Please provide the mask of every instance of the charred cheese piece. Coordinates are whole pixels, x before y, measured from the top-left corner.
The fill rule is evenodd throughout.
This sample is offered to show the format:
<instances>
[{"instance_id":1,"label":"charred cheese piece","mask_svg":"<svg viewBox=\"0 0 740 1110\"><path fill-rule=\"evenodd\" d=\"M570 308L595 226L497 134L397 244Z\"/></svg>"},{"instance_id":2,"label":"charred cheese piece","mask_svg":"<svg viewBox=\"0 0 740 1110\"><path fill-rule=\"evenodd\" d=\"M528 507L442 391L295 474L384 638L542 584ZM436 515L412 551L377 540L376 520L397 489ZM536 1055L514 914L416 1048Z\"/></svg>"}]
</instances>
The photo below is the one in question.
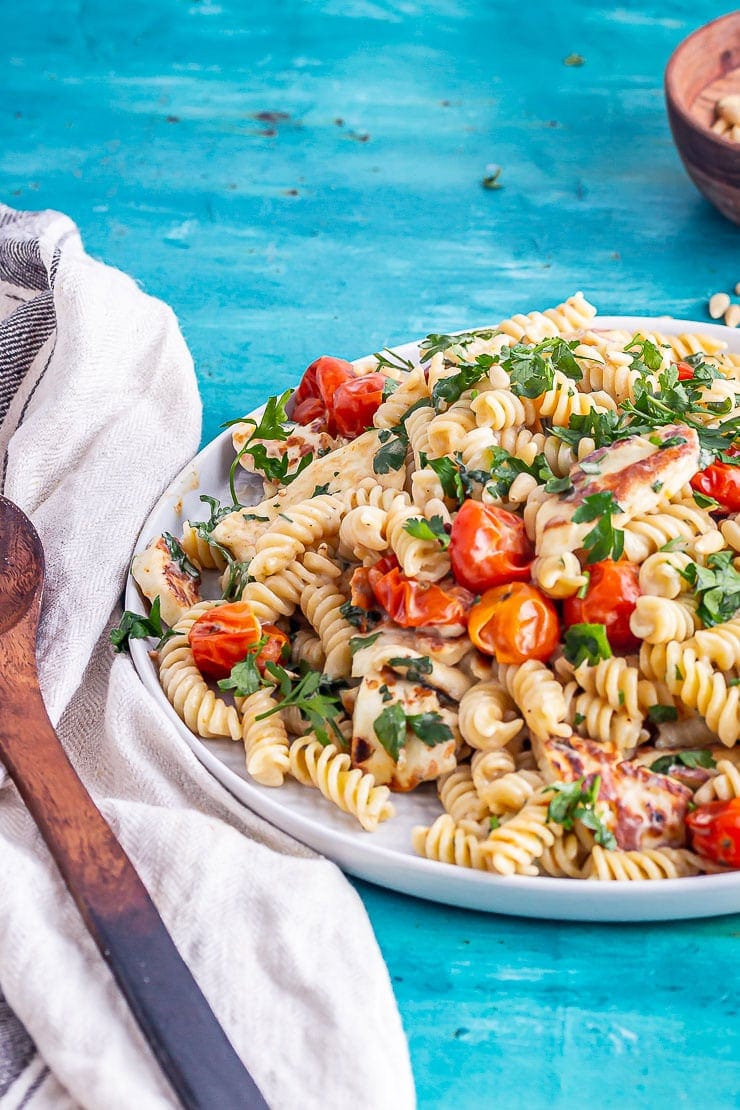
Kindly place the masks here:
<instances>
[{"instance_id":1,"label":"charred cheese piece","mask_svg":"<svg viewBox=\"0 0 740 1110\"><path fill-rule=\"evenodd\" d=\"M569 741L547 740L542 743L542 756L546 764L545 774L549 781L571 782L583 776L600 775L599 804L603 803L608 810L608 817L602 818L614 834L619 848L625 850L639 850L682 846L686 843L685 820L687 805L692 796L691 790L665 775L652 772L637 762L620 760L619 753L614 746L599 744L589 739L574 737Z\"/></svg>"},{"instance_id":2,"label":"charred cheese piece","mask_svg":"<svg viewBox=\"0 0 740 1110\"><path fill-rule=\"evenodd\" d=\"M614 526L619 528L636 515L650 512L678 493L699 469L700 447L696 431L684 425L676 424L657 429L650 436L634 435L593 452L573 467L570 473L572 487L568 492L544 502L536 517L536 552L538 556L557 555L580 548L586 535L595 526L593 521L575 523L572 517L588 496L609 491L623 511L613 517ZM681 441L664 447L660 444L675 438Z\"/></svg>"},{"instance_id":3,"label":"charred cheese piece","mask_svg":"<svg viewBox=\"0 0 740 1110\"><path fill-rule=\"evenodd\" d=\"M471 684L471 679L459 669L441 662L410 644L401 642L399 637L389 630L381 633L379 639L372 644L356 652L352 664L352 676L361 678L368 672L381 670L388 667L403 677L408 677L410 668L413 672L414 660L419 661L416 665L424 668L422 683L443 691L453 701L459 702Z\"/></svg>"},{"instance_id":4,"label":"charred cheese piece","mask_svg":"<svg viewBox=\"0 0 740 1110\"><path fill-rule=\"evenodd\" d=\"M152 603L158 595L160 599L160 613L163 621L170 626L174 625L187 610L200 601L200 577L193 577L182 570L172 558L164 538L160 536L143 551L135 556L132 562L131 573L145 597Z\"/></svg>"},{"instance_id":5,"label":"charred cheese piece","mask_svg":"<svg viewBox=\"0 0 740 1110\"><path fill-rule=\"evenodd\" d=\"M366 673L359 689L354 707L352 749L352 765L373 774L377 783L389 785L392 790L404 792L412 790L422 782L436 779L440 775L453 770L456 765L456 714L441 708L434 690L400 679L393 671L385 670ZM431 712L438 713L454 732L451 740L429 747L408 729L405 745L401 748L397 764L382 745L375 732L374 724L383 711L394 703L401 704L407 715Z\"/></svg>"}]
</instances>

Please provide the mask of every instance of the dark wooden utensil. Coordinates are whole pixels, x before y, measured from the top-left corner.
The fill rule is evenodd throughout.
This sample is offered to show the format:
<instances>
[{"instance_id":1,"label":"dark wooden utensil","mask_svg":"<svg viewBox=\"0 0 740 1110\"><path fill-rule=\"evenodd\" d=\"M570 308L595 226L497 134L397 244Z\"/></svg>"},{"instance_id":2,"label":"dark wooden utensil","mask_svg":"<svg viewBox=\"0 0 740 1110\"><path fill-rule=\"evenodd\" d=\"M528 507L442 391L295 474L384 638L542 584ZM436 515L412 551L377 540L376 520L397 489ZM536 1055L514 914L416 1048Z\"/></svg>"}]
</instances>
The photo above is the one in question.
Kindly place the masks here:
<instances>
[{"instance_id":1,"label":"dark wooden utensil","mask_svg":"<svg viewBox=\"0 0 740 1110\"><path fill-rule=\"evenodd\" d=\"M74 771L48 718L38 685L35 648L44 576L43 549L37 533L26 516L10 500L0 498L0 756L35 821L97 945L110 968L157 1060L185 1108L228 1110L268 1106L239 1059L176 948L135 869Z\"/></svg>"}]
</instances>

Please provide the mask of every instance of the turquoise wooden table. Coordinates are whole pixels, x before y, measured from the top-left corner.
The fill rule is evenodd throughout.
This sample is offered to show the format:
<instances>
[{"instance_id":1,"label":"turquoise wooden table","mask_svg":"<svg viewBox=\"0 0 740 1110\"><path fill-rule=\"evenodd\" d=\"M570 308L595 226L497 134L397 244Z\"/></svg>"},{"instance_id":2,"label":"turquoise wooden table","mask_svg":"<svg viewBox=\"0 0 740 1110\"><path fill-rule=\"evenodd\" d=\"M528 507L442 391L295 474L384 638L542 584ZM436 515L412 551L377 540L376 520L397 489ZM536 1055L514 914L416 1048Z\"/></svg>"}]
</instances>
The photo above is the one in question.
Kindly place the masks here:
<instances>
[{"instance_id":1,"label":"turquoise wooden table","mask_svg":"<svg viewBox=\"0 0 740 1110\"><path fill-rule=\"evenodd\" d=\"M740 234L700 200L682 171L665 122L660 81L668 55L688 31L725 10L705 0L632 3L610 8L564 0L532 4L454 0L135 0L117 6L102 0L28 0L5 27L0 135L3 199L17 207L62 209L79 222L89 251L133 274L147 290L172 303L194 354L205 405L204 441L266 394L294 383L309 360L324 352L353 357L389 343L555 303L580 287L607 312L664 313L703 319L707 295L740 280ZM609 928L508 919L449 909L358 884L390 968L408 1035L422 1108L711 1107L740 1106L740 1025L737 1020L739 919ZM480 184L490 164L501 166L499 190ZM574 53L583 65L563 64Z\"/></svg>"}]
</instances>

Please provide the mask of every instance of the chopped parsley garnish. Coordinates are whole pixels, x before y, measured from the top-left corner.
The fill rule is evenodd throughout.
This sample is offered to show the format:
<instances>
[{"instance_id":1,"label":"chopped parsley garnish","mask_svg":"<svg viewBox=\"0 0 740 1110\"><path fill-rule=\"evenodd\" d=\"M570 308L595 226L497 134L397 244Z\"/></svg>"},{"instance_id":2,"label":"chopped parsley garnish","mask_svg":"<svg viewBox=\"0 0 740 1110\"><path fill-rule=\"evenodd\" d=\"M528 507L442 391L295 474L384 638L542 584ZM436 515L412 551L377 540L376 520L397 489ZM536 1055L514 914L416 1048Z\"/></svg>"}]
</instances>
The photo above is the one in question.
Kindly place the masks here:
<instances>
[{"instance_id":1,"label":"chopped parsley garnish","mask_svg":"<svg viewBox=\"0 0 740 1110\"><path fill-rule=\"evenodd\" d=\"M656 704L648 708L647 714L649 719L657 724L667 722L678 720L678 712L676 707L672 705Z\"/></svg>"},{"instance_id":2,"label":"chopped parsley garnish","mask_svg":"<svg viewBox=\"0 0 740 1110\"><path fill-rule=\"evenodd\" d=\"M443 550L450 546L450 537L441 516L435 514L428 520L421 518L412 518L404 524L404 531L415 538L425 541L437 542Z\"/></svg>"},{"instance_id":3,"label":"chopped parsley garnish","mask_svg":"<svg viewBox=\"0 0 740 1110\"><path fill-rule=\"evenodd\" d=\"M235 505L239 504L235 488L235 480L238 464L245 453L252 456L255 468L269 480L285 485L293 481L313 460L313 454L309 452L301 458L296 469L289 473L290 461L286 453L276 458L269 455L263 440L284 441L289 438L288 420L285 406L293 391L287 389L282 395L269 397L259 424L252 416L228 423L241 423L254 425L249 437L236 455L230 467L229 482L231 496Z\"/></svg>"},{"instance_id":4,"label":"chopped parsley garnish","mask_svg":"<svg viewBox=\"0 0 740 1110\"><path fill-rule=\"evenodd\" d=\"M685 750L669 755L662 756L650 765L650 770L656 773L669 774L671 769L675 767L683 767L691 769L700 768L710 769L716 767L716 762L711 752L706 749L698 749L694 750Z\"/></svg>"},{"instance_id":5,"label":"chopped parsley garnish","mask_svg":"<svg viewBox=\"0 0 740 1110\"><path fill-rule=\"evenodd\" d=\"M692 490L693 498L697 506L710 512L711 512L720 508L719 503L714 499L696 490Z\"/></svg>"},{"instance_id":6,"label":"chopped parsley garnish","mask_svg":"<svg viewBox=\"0 0 740 1110\"><path fill-rule=\"evenodd\" d=\"M160 611L160 597L156 596L151 606L150 614L148 618L129 610L124 611L119 625L110 631L110 640L117 652L128 651L130 647L129 640L152 637L158 639L157 650L176 632L171 630L164 631Z\"/></svg>"},{"instance_id":7,"label":"chopped parsley garnish","mask_svg":"<svg viewBox=\"0 0 740 1110\"><path fill-rule=\"evenodd\" d=\"M443 353L452 348L464 348L479 340L488 341L498 333L492 329L486 330L475 330L454 334L434 333L427 336L420 344L420 351L424 362L430 360L435 354Z\"/></svg>"},{"instance_id":8,"label":"chopped parsley garnish","mask_svg":"<svg viewBox=\"0 0 740 1110\"><path fill-rule=\"evenodd\" d=\"M406 744L409 730L425 744L430 747L452 740L453 735L449 727L435 711L417 714L407 714L400 703L396 702L384 709L374 722L374 730L381 744L396 763L402 747Z\"/></svg>"},{"instance_id":9,"label":"chopped parsley garnish","mask_svg":"<svg viewBox=\"0 0 740 1110\"><path fill-rule=\"evenodd\" d=\"M411 682L424 683L424 677L433 673L433 664L430 658L426 656L421 656L417 657L395 657L388 659L388 665L396 670L406 670L406 679Z\"/></svg>"},{"instance_id":10,"label":"chopped parsley garnish","mask_svg":"<svg viewBox=\"0 0 740 1110\"><path fill-rule=\"evenodd\" d=\"M261 675L257 666L257 657L262 649L268 643L268 636L263 636L253 644L247 646L244 660L234 665L231 670L229 677L218 681L219 689L231 691L238 697L246 697L256 692L263 684Z\"/></svg>"},{"instance_id":11,"label":"chopped parsley garnish","mask_svg":"<svg viewBox=\"0 0 740 1110\"><path fill-rule=\"evenodd\" d=\"M489 820L489 831L493 831L500 827L501 823L499 817L495 815L490 815Z\"/></svg>"},{"instance_id":12,"label":"chopped parsley garnish","mask_svg":"<svg viewBox=\"0 0 740 1110\"><path fill-rule=\"evenodd\" d=\"M698 602L696 613L707 628L731 620L740 608L740 575L733 566L734 551L727 550L707 556L705 567L692 562L684 569L679 569L679 573L692 587Z\"/></svg>"},{"instance_id":13,"label":"chopped parsley garnish","mask_svg":"<svg viewBox=\"0 0 740 1110\"><path fill-rule=\"evenodd\" d=\"M393 470L399 470L404 466L408 447L408 436L405 429L401 424L391 429L382 430L379 434L381 446L374 456L373 469L375 474L386 474Z\"/></svg>"},{"instance_id":14,"label":"chopped parsley garnish","mask_svg":"<svg viewBox=\"0 0 740 1110\"><path fill-rule=\"evenodd\" d=\"M345 742L336 720L343 708L337 698L322 692L321 687L327 685L327 677L318 672L309 670L298 679L278 664L268 661L265 665L265 669L274 679L281 701L273 708L255 718L256 721L260 721L289 706L295 706L309 723L318 740L325 745L332 741L325 726L330 728L341 745Z\"/></svg>"},{"instance_id":15,"label":"chopped parsley garnish","mask_svg":"<svg viewBox=\"0 0 740 1110\"><path fill-rule=\"evenodd\" d=\"M351 637L349 641L350 650L352 655L373 645L381 635L380 631L362 637L356 636Z\"/></svg>"},{"instance_id":16,"label":"chopped parsley garnish","mask_svg":"<svg viewBox=\"0 0 740 1110\"><path fill-rule=\"evenodd\" d=\"M471 363L461 365L456 373L441 379L435 383L431 393L433 407L437 413L459 400L463 393L469 389L479 381L487 374L494 362L493 356L486 354L481 354Z\"/></svg>"},{"instance_id":17,"label":"chopped parsley garnish","mask_svg":"<svg viewBox=\"0 0 740 1110\"><path fill-rule=\"evenodd\" d=\"M564 656L575 667L579 666L586 661L590 666L594 666L601 660L610 658L612 654L605 625L598 623L579 623L571 625L566 631L564 638Z\"/></svg>"},{"instance_id":18,"label":"chopped parsley garnish","mask_svg":"<svg viewBox=\"0 0 740 1110\"><path fill-rule=\"evenodd\" d=\"M596 774L588 787L584 776L570 783L555 783L545 788L546 791L554 791L555 795L549 805L547 815L547 820L561 825L566 831L572 829L575 821L579 820L586 827L594 832L596 843L609 850L614 850L617 846L617 841L613 834L605 825L595 810L601 783L601 776Z\"/></svg>"},{"instance_id":19,"label":"chopped parsley garnish","mask_svg":"<svg viewBox=\"0 0 740 1110\"><path fill-rule=\"evenodd\" d=\"M502 347L497 360L510 377L512 393L520 397L535 398L553 387L556 369L573 381L581 381L583 374L573 352L579 344L578 340L567 341L561 337L552 337L532 346L522 343Z\"/></svg>"},{"instance_id":20,"label":"chopped parsley garnish","mask_svg":"<svg viewBox=\"0 0 740 1110\"><path fill-rule=\"evenodd\" d=\"M364 632L370 627L378 622L381 618L381 612L374 610L368 610L360 606L353 605L349 599L341 605L339 609L340 614L350 624Z\"/></svg>"},{"instance_id":21,"label":"chopped parsley garnish","mask_svg":"<svg viewBox=\"0 0 740 1110\"><path fill-rule=\"evenodd\" d=\"M584 536L583 548L588 551L587 562L592 563L608 559L618 560L624 551L624 532L613 527L612 514L623 512L611 491L603 491L585 497L583 502L574 513L572 518L575 523L597 521L593 529Z\"/></svg>"},{"instance_id":22,"label":"chopped parsley garnish","mask_svg":"<svg viewBox=\"0 0 740 1110\"><path fill-rule=\"evenodd\" d=\"M649 339L643 338L640 334L636 334L630 342L624 349L624 353L630 355L631 359L630 369L636 370L643 375L660 370L663 363L663 352Z\"/></svg>"},{"instance_id":23,"label":"chopped parsley garnish","mask_svg":"<svg viewBox=\"0 0 740 1110\"><path fill-rule=\"evenodd\" d=\"M172 560L177 566L182 573L195 580L200 580L200 571L188 558L178 540L168 532L164 532L163 537L166 546Z\"/></svg>"},{"instance_id":24,"label":"chopped parsley garnish","mask_svg":"<svg viewBox=\"0 0 740 1110\"><path fill-rule=\"evenodd\" d=\"M430 468L438 475L445 496L460 503L473 495L476 485L480 486L486 483L490 476L489 472L481 470L470 470L463 463L461 453L457 452L454 457L444 456L440 458L430 459L422 452L420 459L421 466Z\"/></svg>"},{"instance_id":25,"label":"chopped parsley garnish","mask_svg":"<svg viewBox=\"0 0 740 1110\"><path fill-rule=\"evenodd\" d=\"M569 490L572 484L569 476L558 477L554 475L544 454L538 454L530 465L499 446L490 447L491 457L490 476L495 480L488 483L486 489L493 498L506 499L514 480L521 474L527 474L535 478L538 484L544 484L547 493L560 493Z\"/></svg>"},{"instance_id":26,"label":"chopped parsley garnish","mask_svg":"<svg viewBox=\"0 0 740 1110\"><path fill-rule=\"evenodd\" d=\"M386 347L382 351L376 352L373 356L377 362L377 370L387 368L401 371L407 373L414 369L414 364L390 349Z\"/></svg>"},{"instance_id":27,"label":"chopped parsley garnish","mask_svg":"<svg viewBox=\"0 0 740 1110\"><path fill-rule=\"evenodd\" d=\"M330 484L328 482L322 485L316 485L313 492L310 496L312 498L318 496L329 494L329 488Z\"/></svg>"}]
</instances>

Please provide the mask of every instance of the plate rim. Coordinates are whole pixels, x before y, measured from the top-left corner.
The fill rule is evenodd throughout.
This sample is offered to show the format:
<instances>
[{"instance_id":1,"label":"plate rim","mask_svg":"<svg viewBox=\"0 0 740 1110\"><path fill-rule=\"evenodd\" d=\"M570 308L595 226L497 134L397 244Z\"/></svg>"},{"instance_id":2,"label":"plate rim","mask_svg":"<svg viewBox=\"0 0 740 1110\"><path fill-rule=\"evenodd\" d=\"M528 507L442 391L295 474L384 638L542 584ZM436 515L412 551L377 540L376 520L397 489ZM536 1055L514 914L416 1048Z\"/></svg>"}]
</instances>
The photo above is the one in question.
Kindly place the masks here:
<instances>
[{"instance_id":1,"label":"plate rim","mask_svg":"<svg viewBox=\"0 0 740 1110\"><path fill-rule=\"evenodd\" d=\"M215 754L211 741L203 740L189 730L171 705L160 685L147 640L134 640L130 645L132 662L140 681L167 715L199 762L241 805L339 865L345 872L388 889L450 905L541 920L570 920L584 922L632 922L702 918L740 912L740 872L643 882L627 881L594 882L545 876L500 876L434 861L391 847L373 842L371 835L357 827L343 831L321 824L321 814L309 819L280 801L280 789L262 787L239 775ZM152 536L154 523L164 512L177 515L175 507L185 493L198 488L202 460L209 459L232 440L228 427L203 446L168 485L148 513L135 540L134 553ZM665 334L704 333L727 342L730 353L740 353L740 333L723 325L661 316L598 315L592 322L592 330L654 330L657 323ZM130 562L124 594L124 607L145 615L144 601L130 573ZM384 348L404 357L418 350L420 339ZM692 889L704 903L708 895L713 905L686 906L686 896ZM495 325L483 324L461 330L487 330ZM534 904L543 898L547 912ZM358 844L367 849L356 858Z\"/></svg>"}]
</instances>

